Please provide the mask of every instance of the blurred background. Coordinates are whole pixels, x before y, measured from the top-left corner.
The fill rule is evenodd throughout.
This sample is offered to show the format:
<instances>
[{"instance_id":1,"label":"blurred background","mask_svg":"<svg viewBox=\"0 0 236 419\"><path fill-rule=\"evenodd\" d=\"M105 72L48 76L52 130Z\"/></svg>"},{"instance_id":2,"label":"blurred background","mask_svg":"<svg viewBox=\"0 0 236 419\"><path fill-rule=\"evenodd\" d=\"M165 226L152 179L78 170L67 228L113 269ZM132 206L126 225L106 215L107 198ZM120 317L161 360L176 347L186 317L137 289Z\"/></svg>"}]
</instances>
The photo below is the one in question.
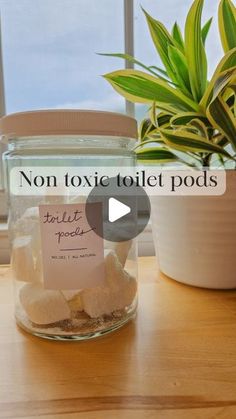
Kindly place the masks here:
<instances>
[{"instance_id":1,"label":"blurred background","mask_svg":"<svg viewBox=\"0 0 236 419\"><path fill-rule=\"evenodd\" d=\"M7 113L42 108L75 108L102 109L125 112L125 104L123 99L114 92L101 75L124 66L123 60L96 55L97 52L124 52L124 33L125 23L124 15L125 3L133 4L134 38L134 50L136 58L148 65L156 65L160 64L150 37L143 12L141 6L153 16L165 23L170 30L176 19L182 27L184 21L192 0L120 0L0 0L0 4L2 28L2 43L5 89L6 109ZM214 15L214 20L210 33L207 46L210 59L210 66L209 70L211 74L222 53L217 30L217 11L218 1L205 0L204 21ZM146 109L142 107L136 107L136 116L141 117ZM132 31L132 25L129 20L128 30Z\"/></svg>"}]
</instances>

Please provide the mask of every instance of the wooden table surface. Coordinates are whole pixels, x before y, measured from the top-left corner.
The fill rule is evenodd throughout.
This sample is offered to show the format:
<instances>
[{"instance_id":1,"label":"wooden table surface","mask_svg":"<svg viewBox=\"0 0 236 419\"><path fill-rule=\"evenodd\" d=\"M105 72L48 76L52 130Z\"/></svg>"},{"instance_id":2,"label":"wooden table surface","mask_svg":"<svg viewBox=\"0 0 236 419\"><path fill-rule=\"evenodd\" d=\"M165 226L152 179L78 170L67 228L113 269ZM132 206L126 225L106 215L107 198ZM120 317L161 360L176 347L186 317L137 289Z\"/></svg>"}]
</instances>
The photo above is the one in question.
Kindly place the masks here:
<instances>
[{"instance_id":1,"label":"wooden table surface","mask_svg":"<svg viewBox=\"0 0 236 419\"><path fill-rule=\"evenodd\" d=\"M70 419L74 418L97 419L154 419L236 418L236 291L222 292L196 289L179 284L160 275L154 258L141 258L140 265L139 309L137 319L114 333L99 339L86 342L59 342L40 339L21 331L14 323L12 289L8 267L0 267L0 418L11 418Z\"/></svg>"}]
</instances>

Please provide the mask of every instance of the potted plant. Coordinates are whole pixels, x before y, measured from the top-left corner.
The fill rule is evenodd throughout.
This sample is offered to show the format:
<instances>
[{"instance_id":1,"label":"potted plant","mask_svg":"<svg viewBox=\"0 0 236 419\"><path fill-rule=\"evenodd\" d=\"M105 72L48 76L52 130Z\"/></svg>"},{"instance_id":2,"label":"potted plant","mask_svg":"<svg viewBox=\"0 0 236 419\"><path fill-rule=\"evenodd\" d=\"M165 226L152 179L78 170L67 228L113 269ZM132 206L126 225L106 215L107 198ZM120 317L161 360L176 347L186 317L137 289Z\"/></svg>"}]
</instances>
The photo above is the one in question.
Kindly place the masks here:
<instances>
[{"instance_id":1,"label":"potted plant","mask_svg":"<svg viewBox=\"0 0 236 419\"><path fill-rule=\"evenodd\" d=\"M132 102L150 104L150 116L142 121L140 129L140 140L136 150L137 156L140 161L156 162L162 164L170 161L172 165L180 162L193 167L213 167L220 164L227 172L227 190L223 196L213 197L157 197L152 200L153 232L161 270L170 277L181 282L196 286L227 289L236 287L236 173L235 169L236 155L236 9L231 0L221 0L219 6L219 29L225 54L219 63L210 81L207 76L207 60L205 44L211 24L211 19L202 27L202 12L205 0L195 0L187 15L184 37L178 24L174 24L171 34L164 25L144 11L152 39L164 68L144 65L133 57L122 54L106 54L130 60L143 70L120 70L104 75L116 91Z\"/></svg>"}]
</instances>

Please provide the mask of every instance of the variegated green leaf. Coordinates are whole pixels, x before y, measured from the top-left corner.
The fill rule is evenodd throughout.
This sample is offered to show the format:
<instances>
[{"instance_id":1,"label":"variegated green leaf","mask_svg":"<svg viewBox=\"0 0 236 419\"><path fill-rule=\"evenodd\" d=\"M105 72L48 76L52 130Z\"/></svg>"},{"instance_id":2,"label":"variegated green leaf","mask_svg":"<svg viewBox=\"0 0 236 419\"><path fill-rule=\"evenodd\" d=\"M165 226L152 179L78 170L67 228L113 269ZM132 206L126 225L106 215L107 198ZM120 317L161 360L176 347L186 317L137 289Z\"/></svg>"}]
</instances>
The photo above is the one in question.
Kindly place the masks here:
<instances>
[{"instance_id":1,"label":"variegated green leaf","mask_svg":"<svg viewBox=\"0 0 236 419\"><path fill-rule=\"evenodd\" d=\"M206 87L207 83L207 63L206 54L203 43L202 39L201 28L201 20L203 5L203 0L195 0L188 14L185 27L185 52L188 66L189 70L189 74L192 92L193 96L198 103L201 100L205 92Z\"/></svg>"},{"instance_id":2,"label":"variegated green leaf","mask_svg":"<svg viewBox=\"0 0 236 419\"><path fill-rule=\"evenodd\" d=\"M175 41L177 44L180 50L184 53L185 48L184 43L184 42L181 30L177 22L176 21L172 29L172 36Z\"/></svg>"},{"instance_id":3,"label":"variegated green leaf","mask_svg":"<svg viewBox=\"0 0 236 419\"><path fill-rule=\"evenodd\" d=\"M165 71L155 66L147 66L138 60L131 56L127 54L119 53L100 53L97 55L107 56L116 58L120 58L128 61L144 69L153 75L158 77L163 80L168 81L166 82L171 83L171 81L167 78L168 76ZM153 70L155 69L156 71ZM162 74L157 74L160 73Z\"/></svg>"},{"instance_id":4,"label":"variegated green leaf","mask_svg":"<svg viewBox=\"0 0 236 419\"><path fill-rule=\"evenodd\" d=\"M223 134L219 134L214 137L213 138L213 142L218 145L222 147L224 147L229 144L228 140Z\"/></svg>"},{"instance_id":5,"label":"variegated green leaf","mask_svg":"<svg viewBox=\"0 0 236 419\"><path fill-rule=\"evenodd\" d=\"M149 111L150 120L151 120L153 125L156 127L157 127L168 124L172 116L173 115L167 112L160 112L156 105L156 101L155 103L154 101Z\"/></svg>"},{"instance_id":6,"label":"variegated green leaf","mask_svg":"<svg viewBox=\"0 0 236 419\"><path fill-rule=\"evenodd\" d=\"M229 107L234 113L236 116L236 111L235 113L236 107L236 99L235 95L236 93L236 87L235 85L235 90L232 88L226 89L222 97Z\"/></svg>"},{"instance_id":7,"label":"variegated green leaf","mask_svg":"<svg viewBox=\"0 0 236 419\"><path fill-rule=\"evenodd\" d=\"M167 112L161 112L157 109L156 102L153 102L149 112L150 118L154 126L159 127L168 124L172 116L173 115Z\"/></svg>"},{"instance_id":8,"label":"variegated green leaf","mask_svg":"<svg viewBox=\"0 0 236 419\"><path fill-rule=\"evenodd\" d=\"M202 121L207 125L209 125L208 119L205 116L198 113L189 113L183 112L185 113L179 113L171 118L170 120L170 124L173 126L184 126L188 124L192 120L196 118L201 120Z\"/></svg>"},{"instance_id":9,"label":"variegated green leaf","mask_svg":"<svg viewBox=\"0 0 236 419\"><path fill-rule=\"evenodd\" d=\"M221 154L230 158L232 157L224 149L217 145L205 140L204 138L199 135L194 134L186 131L181 130L177 131L169 130L160 130L162 136L166 144L170 147L176 148L176 149L181 151L198 152L216 153Z\"/></svg>"},{"instance_id":10,"label":"variegated green leaf","mask_svg":"<svg viewBox=\"0 0 236 419\"><path fill-rule=\"evenodd\" d=\"M158 21L153 18L143 9L143 11L146 17L151 36L156 49L166 69L168 75L172 81L176 82L175 74L168 56L168 46L170 45L175 46L175 42L168 31L162 23Z\"/></svg>"},{"instance_id":11,"label":"variegated green leaf","mask_svg":"<svg viewBox=\"0 0 236 419\"><path fill-rule=\"evenodd\" d=\"M209 119L214 126L218 129L220 133L224 134L233 147L236 152L236 118L233 113L228 106L219 95L212 101L207 110L207 114Z\"/></svg>"},{"instance_id":12,"label":"variegated green leaf","mask_svg":"<svg viewBox=\"0 0 236 419\"><path fill-rule=\"evenodd\" d=\"M140 71L136 70L122 70L110 73L104 76L111 84L116 91L132 102L146 103L155 102L158 108L167 111L175 109L177 111L198 111L198 105L194 101L187 97L180 91L170 86L164 81Z\"/></svg>"},{"instance_id":13,"label":"variegated green leaf","mask_svg":"<svg viewBox=\"0 0 236 419\"><path fill-rule=\"evenodd\" d=\"M183 92L183 93L192 98L190 82L189 75L189 73L186 59L184 55L179 49L175 47L170 45L168 48L168 55L173 68L174 68L177 82L180 88Z\"/></svg>"},{"instance_id":14,"label":"variegated green leaf","mask_svg":"<svg viewBox=\"0 0 236 419\"><path fill-rule=\"evenodd\" d=\"M162 127L166 125L169 125L170 121L172 115L165 113L162 112L157 115L157 121L158 127Z\"/></svg>"},{"instance_id":15,"label":"variegated green leaf","mask_svg":"<svg viewBox=\"0 0 236 419\"><path fill-rule=\"evenodd\" d=\"M155 70L159 73L163 75L167 78L168 78L168 75L166 71L161 68L154 65L150 66L149 67L149 68Z\"/></svg>"},{"instance_id":16,"label":"variegated green leaf","mask_svg":"<svg viewBox=\"0 0 236 419\"><path fill-rule=\"evenodd\" d=\"M232 1L230 0L222 0L220 1L218 17L219 17L219 27L221 38L223 48L225 52L227 52L232 49L236 47L236 9Z\"/></svg>"},{"instance_id":17,"label":"variegated green leaf","mask_svg":"<svg viewBox=\"0 0 236 419\"><path fill-rule=\"evenodd\" d=\"M195 128L196 132L201 136L206 138L205 139L209 140L208 131L207 127L206 127L205 123L203 123L200 119L196 118L190 121L188 125L191 127Z\"/></svg>"},{"instance_id":18,"label":"variegated green leaf","mask_svg":"<svg viewBox=\"0 0 236 419\"><path fill-rule=\"evenodd\" d=\"M142 142L147 136L149 132L155 129L155 126L153 126L152 121L148 118L145 119L144 118L140 125L139 130L139 137Z\"/></svg>"},{"instance_id":19,"label":"variegated green leaf","mask_svg":"<svg viewBox=\"0 0 236 419\"><path fill-rule=\"evenodd\" d=\"M157 111L156 104L157 103L153 102L151 107L149 111L150 119L152 123L156 128L157 125Z\"/></svg>"},{"instance_id":20,"label":"variegated green leaf","mask_svg":"<svg viewBox=\"0 0 236 419\"><path fill-rule=\"evenodd\" d=\"M235 84L236 76L236 67L233 68L228 70L227 70L220 74L218 78L215 83L214 87L212 100L215 100L213 99L221 94L224 95L225 92L228 91L229 88Z\"/></svg>"},{"instance_id":21,"label":"variegated green leaf","mask_svg":"<svg viewBox=\"0 0 236 419\"><path fill-rule=\"evenodd\" d=\"M177 22L175 22L175 23L172 30L172 36L175 40L179 47L182 52L184 52L185 51L185 47L183 38L181 30ZM211 27L213 18L210 18L203 26L201 31L203 44L205 45L206 40L209 33L209 31Z\"/></svg>"},{"instance_id":22,"label":"variegated green leaf","mask_svg":"<svg viewBox=\"0 0 236 419\"><path fill-rule=\"evenodd\" d=\"M206 41L212 22L212 20L214 19L210 18L203 27L201 32L202 36L202 39L204 46Z\"/></svg>"},{"instance_id":23,"label":"variegated green leaf","mask_svg":"<svg viewBox=\"0 0 236 419\"><path fill-rule=\"evenodd\" d=\"M168 150L164 148L159 147L147 148L144 147L139 150L136 151L138 161L146 162L144 161L151 162L163 162L161 163L168 162L173 162L178 161L178 158L172 153Z\"/></svg>"},{"instance_id":24,"label":"variegated green leaf","mask_svg":"<svg viewBox=\"0 0 236 419\"><path fill-rule=\"evenodd\" d=\"M200 103L200 107L205 111L207 107L212 99L213 94L215 86L215 84L217 81L219 77L219 75L227 70L232 69L236 66L236 48L230 50L222 59L217 67L215 72L210 82L202 99Z\"/></svg>"},{"instance_id":25,"label":"variegated green leaf","mask_svg":"<svg viewBox=\"0 0 236 419\"><path fill-rule=\"evenodd\" d=\"M134 151L135 151L139 150L145 146L152 144L153 145L162 146L164 145L165 147L165 144L162 138L161 137L160 133L156 131L156 134L153 134L153 138L152 135L145 138L143 142L142 140L134 149Z\"/></svg>"}]
</instances>

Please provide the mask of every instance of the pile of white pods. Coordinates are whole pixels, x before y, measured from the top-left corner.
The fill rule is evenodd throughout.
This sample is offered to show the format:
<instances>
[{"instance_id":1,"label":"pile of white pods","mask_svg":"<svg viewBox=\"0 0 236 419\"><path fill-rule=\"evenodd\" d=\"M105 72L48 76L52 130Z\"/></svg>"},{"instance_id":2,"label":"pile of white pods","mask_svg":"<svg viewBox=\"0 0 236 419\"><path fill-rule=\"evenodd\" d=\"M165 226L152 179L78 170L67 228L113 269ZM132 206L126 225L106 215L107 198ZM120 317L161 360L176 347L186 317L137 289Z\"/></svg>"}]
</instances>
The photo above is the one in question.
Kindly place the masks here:
<instances>
[{"instance_id":1,"label":"pile of white pods","mask_svg":"<svg viewBox=\"0 0 236 419\"><path fill-rule=\"evenodd\" d=\"M97 286L93 288L85 288L81 290L48 290L44 288L42 261L41 240L38 207L31 207L26 210L22 217L20 217L15 225L15 229L14 238L12 246L12 267L15 279L23 283L19 291L19 300L30 321L38 325L46 325L55 323L72 318L76 312L84 312L91 318L99 318L105 315L109 315L118 310L122 310L131 305L136 295L137 289L137 284L136 279L126 272L124 268L129 251L132 243L131 241L116 243L104 241L105 252L104 256L105 274L105 281L101 286Z\"/></svg>"}]
</instances>

